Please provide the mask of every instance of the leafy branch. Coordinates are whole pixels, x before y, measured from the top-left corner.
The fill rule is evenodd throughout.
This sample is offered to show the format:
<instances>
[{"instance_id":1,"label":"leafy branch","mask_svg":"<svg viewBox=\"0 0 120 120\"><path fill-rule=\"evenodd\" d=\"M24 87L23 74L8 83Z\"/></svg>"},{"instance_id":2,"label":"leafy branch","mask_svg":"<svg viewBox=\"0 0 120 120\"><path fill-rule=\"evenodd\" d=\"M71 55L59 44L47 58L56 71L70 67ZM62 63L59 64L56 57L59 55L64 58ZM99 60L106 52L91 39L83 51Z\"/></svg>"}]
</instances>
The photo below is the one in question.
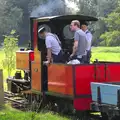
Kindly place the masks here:
<instances>
[{"instance_id":1,"label":"leafy branch","mask_svg":"<svg viewBox=\"0 0 120 120\"><path fill-rule=\"evenodd\" d=\"M10 33L10 35L4 35L4 43L3 50L5 58L4 58L2 62L3 68L7 70L8 74L8 76L10 76L13 69L14 71L15 67L15 51L18 47L18 35L16 35L16 31L14 30L13 29Z\"/></svg>"}]
</instances>

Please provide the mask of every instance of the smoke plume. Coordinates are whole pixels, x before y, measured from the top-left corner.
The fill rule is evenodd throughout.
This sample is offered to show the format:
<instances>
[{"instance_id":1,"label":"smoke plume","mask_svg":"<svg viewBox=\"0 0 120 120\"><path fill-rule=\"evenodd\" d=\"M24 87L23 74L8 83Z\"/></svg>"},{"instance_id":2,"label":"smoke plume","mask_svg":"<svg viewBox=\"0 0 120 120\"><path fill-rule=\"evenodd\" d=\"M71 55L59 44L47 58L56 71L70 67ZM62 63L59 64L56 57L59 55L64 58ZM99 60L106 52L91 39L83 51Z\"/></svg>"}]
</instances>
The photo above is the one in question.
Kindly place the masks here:
<instances>
[{"instance_id":1,"label":"smoke plume","mask_svg":"<svg viewBox=\"0 0 120 120\"><path fill-rule=\"evenodd\" d=\"M76 14L79 10L79 8L77 4L77 1L79 0L76 0L76 2L73 2L73 0L48 0L50 1L45 4L40 4L37 8L32 11L31 16L32 17L43 17L47 16L60 15L72 14Z\"/></svg>"}]
</instances>

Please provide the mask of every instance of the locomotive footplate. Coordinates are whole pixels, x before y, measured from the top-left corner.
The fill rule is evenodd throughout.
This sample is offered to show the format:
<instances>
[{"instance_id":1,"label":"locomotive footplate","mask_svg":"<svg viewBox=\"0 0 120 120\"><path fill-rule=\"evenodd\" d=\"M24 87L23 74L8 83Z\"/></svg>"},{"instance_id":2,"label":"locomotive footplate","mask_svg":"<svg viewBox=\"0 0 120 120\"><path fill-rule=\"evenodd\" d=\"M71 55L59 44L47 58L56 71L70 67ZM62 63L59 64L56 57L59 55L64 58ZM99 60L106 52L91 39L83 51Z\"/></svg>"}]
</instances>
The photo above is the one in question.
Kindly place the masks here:
<instances>
[{"instance_id":1,"label":"locomotive footplate","mask_svg":"<svg viewBox=\"0 0 120 120\"><path fill-rule=\"evenodd\" d=\"M95 103L91 103L91 109L94 113L94 110L96 113L96 111L100 113L101 114L97 115L105 119L106 120L110 119L111 120L115 120L113 119L118 120L120 120L117 118L120 118L120 110L118 106L111 105L107 104L100 104L93 102Z\"/></svg>"},{"instance_id":2,"label":"locomotive footplate","mask_svg":"<svg viewBox=\"0 0 120 120\"><path fill-rule=\"evenodd\" d=\"M10 77L6 80L8 81L20 83L25 83L23 84L28 83L30 82L24 79L17 79Z\"/></svg>"},{"instance_id":3,"label":"locomotive footplate","mask_svg":"<svg viewBox=\"0 0 120 120\"><path fill-rule=\"evenodd\" d=\"M120 112L120 110L118 106L111 105L107 104L99 104L94 102L92 103L91 104L91 110L97 112L95 111L100 112L108 112L113 111L117 113L118 112Z\"/></svg>"},{"instance_id":4,"label":"locomotive footplate","mask_svg":"<svg viewBox=\"0 0 120 120\"><path fill-rule=\"evenodd\" d=\"M13 93L20 93L20 92L25 90L29 90L31 86L30 85L30 81L28 81L24 79L17 79L10 77L7 79L8 89L8 91L11 91Z\"/></svg>"}]
</instances>

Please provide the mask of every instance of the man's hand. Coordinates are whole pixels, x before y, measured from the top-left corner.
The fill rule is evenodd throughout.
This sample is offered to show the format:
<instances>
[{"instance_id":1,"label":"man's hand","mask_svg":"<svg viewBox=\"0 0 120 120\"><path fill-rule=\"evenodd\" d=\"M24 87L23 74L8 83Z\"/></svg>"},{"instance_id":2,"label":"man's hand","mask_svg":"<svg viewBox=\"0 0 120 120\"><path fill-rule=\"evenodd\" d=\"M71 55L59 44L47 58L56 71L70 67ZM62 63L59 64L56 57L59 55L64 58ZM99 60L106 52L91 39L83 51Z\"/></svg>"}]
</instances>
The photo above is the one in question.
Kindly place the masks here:
<instances>
[{"instance_id":1,"label":"man's hand","mask_svg":"<svg viewBox=\"0 0 120 120\"><path fill-rule=\"evenodd\" d=\"M71 58L75 55L71 54L70 57Z\"/></svg>"},{"instance_id":2,"label":"man's hand","mask_svg":"<svg viewBox=\"0 0 120 120\"><path fill-rule=\"evenodd\" d=\"M43 64L47 66L51 64L50 63L49 61L44 61Z\"/></svg>"},{"instance_id":3,"label":"man's hand","mask_svg":"<svg viewBox=\"0 0 120 120\"><path fill-rule=\"evenodd\" d=\"M69 57L69 61L70 60L72 59L74 55L72 53Z\"/></svg>"}]
</instances>

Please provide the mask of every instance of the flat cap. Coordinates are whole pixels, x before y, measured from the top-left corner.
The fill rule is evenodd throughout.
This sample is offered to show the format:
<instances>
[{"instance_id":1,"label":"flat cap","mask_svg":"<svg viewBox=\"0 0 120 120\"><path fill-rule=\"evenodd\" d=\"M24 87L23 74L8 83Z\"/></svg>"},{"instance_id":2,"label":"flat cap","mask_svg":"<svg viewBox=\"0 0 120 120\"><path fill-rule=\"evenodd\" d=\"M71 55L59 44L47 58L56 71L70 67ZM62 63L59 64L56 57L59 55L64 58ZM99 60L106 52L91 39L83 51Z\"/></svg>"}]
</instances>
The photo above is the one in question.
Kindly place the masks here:
<instances>
[{"instance_id":1,"label":"flat cap","mask_svg":"<svg viewBox=\"0 0 120 120\"><path fill-rule=\"evenodd\" d=\"M46 30L45 27L41 27L38 31L38 33L41 33L45 31Z\"/></svg>"}]
</instances>

